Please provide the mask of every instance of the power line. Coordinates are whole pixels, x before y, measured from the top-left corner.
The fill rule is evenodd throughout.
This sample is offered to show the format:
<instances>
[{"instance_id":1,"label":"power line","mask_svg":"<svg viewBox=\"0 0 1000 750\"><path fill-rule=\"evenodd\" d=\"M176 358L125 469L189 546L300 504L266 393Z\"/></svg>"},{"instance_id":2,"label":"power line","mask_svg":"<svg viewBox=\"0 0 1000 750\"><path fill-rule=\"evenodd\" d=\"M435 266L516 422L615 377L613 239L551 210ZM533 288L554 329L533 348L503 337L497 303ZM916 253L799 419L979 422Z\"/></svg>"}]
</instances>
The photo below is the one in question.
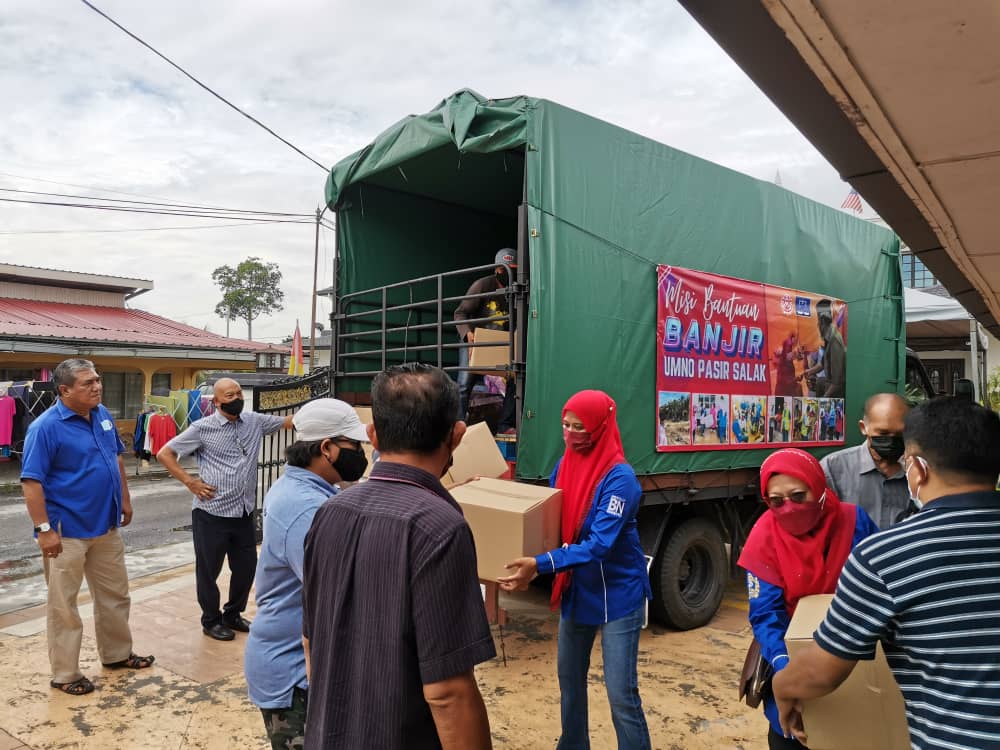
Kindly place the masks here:
<instances>
[{"instance_id":1,"label":"power line","mask_svg":"<svg viewBox=\"0 0 1000 750\"><path fill-rule=\"evenodd\" d=\"M257 119L237 106L189 73L183 68L161 53L142 39L127 29L87 0L79 0L85 5L162 59L199 86L257 125L288 146L305 158L318 166L326 172L329 172L329 167L325 166L265 125Z\"/></svg>"},{"instance_id":2,"label":"power line","mask_svg":"<svg viewBox=\"0 0 1000 750\"><path fill-rule=\"evenodd\" d=\"M0 172L0 176L66 186L102 192L106 192L143 198L154 198L160 200L172 200L161 196L136 193L94 186L40 178L3 172Z\"/></svg>"},{"instance_id":3,"label":"power line","mask_svg":"<svg viewBox=\"0 0 1000 750\"><path fill-rule=\"evenodd\" d=\"M189 217L253 222L262 224L269 223L314 224L314 220L304 219L284 219L273 217L234 216L215 213L204 213L167 209L152 209L122 206L111 206L96 204L74 203L58 201L44 201L24 199L6 198L0 197L0 202L90 209L117 212Z\"/></svg>"},{"instance_id":4,"label":"power line","mask_svg":"<svg viewBox=\"0 0 1000 750\"><path fill-rule=\"evenodd\" d=\"M41 230L0 231L0 236L24 235L61 234L84 234L144 232L167 231L179 231L243 227L259 227L265 225L257 221L209 225L192 225L161 227L149 227L126 229L63 229Z\"/></svg>"},{"instance_id":5,"label":"power line","mask_svg":"<svg viewBox=\"0 0 1000 750\"><path fill-rule=\"evenodd\" d=\"M233 213L240 213L281 217L313 218L312 214L239 209L193 204L173 203L118 199L84 195L56 193L40 191L32 191L0 187L0 192L34 195L49 197L57 197L110 202L174 208L182 208Z\"/></svg>"}]
</instances>

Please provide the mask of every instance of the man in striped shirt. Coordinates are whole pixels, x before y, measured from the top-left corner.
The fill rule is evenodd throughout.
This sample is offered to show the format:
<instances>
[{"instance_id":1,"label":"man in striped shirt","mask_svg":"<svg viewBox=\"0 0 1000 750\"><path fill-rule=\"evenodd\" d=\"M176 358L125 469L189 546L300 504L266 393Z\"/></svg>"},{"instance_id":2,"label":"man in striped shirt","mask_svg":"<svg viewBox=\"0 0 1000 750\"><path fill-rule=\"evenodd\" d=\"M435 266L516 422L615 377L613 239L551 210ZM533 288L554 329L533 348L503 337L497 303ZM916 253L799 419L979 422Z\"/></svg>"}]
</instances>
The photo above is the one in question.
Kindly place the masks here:
<instances>
[{"instance_id":1,"label":"man in striped shirt","mask_svg":"<svg viewBox=\"0 0 1000 750\"><path fill-rule=\"evenodd\" d=\"M194 422L182 433L169 441L157 454L157 460L193 493L192 530L196 562L196 586L204 634L216 640L230 641L235 638L235 631L249 632L250 622L241 616L247 605L257 563L254 518L259 453L264 435L292 427L292 416L277 416L243 412L244 400L240 383L224 377L214 385L215 413ZM231 574L228 600L220 612L220 592L216 581L227 556ZM194 453L198 462L199 478L193 478L180 466L178 458Z\"/></svg>"},{"instance_id":2,"label":"man in striped shirt","mask_svg":"<svg viewBox=\"0 0 1000 750\"><path fill-rule=\"evenodd\" d=\"M909 519L858 544L845 565L830 610L814 635L815 642L774 677L773 687L784 730L806 743L801 720L801 702L830 693L846 679L859 659L872 660L879 640L905 700L911 742L914 748L1000 748L1000 494L995 490L1000 462L1000 418L990 410L957 398L930 400L914 409L906 416L904 467L913 502L922 509Z\"/></svg>"}]
</instances>

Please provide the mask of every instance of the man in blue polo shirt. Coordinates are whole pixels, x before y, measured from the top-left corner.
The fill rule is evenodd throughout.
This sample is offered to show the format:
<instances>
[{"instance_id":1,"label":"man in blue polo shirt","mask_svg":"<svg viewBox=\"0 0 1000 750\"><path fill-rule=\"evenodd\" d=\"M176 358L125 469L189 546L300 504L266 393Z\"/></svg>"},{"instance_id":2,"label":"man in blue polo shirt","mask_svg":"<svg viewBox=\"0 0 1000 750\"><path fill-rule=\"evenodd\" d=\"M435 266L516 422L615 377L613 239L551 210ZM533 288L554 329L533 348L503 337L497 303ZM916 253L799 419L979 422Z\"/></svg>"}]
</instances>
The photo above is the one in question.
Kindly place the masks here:
<instances>
[{"instance_id":1,"label":"man in blue polo shirt","mask_svg":"<svg viewBox=\"0 0 1000 750\"><path fill-rule=\"evenodd\" d=\"M858 660L872 660L879 640L904 698L913 748L1000 748L1000 493L995 490L1000 459L1000 418L994 412L960 398L932 400L912 409L905 418L903 466L911 497L920 510L912 517L859 543L845 563L829 613L814 635L816 643L795 657L774 679L773 686L784 730L806 743L800 716L801 701L831 693L850 673Z\"/></svg>"},{"instance_id":2,"label":"man in blue polo shirt","mask_svg":"<svg viewBox=\"0 0 1000 750\"><path fill-rule=\"evenodd\" d=\"M92 692L95 686L78 669L83 628L76 601L85 575L94 604L96 640L100 657L106 667L139 669L149 667L155 658L134 655L129 625L130 597L124 558L125 547L117 528L130 524L133 512L121 454L125 451L110 412L101 404L102 384L92 362L82 359L67 359L56 367L53 377L60 399L31 424L26 435L21 475L24 496L41 551L48 589L47 612L47 634L52 675L50 685L74 696Z\"/></svg>"}]
</instances>

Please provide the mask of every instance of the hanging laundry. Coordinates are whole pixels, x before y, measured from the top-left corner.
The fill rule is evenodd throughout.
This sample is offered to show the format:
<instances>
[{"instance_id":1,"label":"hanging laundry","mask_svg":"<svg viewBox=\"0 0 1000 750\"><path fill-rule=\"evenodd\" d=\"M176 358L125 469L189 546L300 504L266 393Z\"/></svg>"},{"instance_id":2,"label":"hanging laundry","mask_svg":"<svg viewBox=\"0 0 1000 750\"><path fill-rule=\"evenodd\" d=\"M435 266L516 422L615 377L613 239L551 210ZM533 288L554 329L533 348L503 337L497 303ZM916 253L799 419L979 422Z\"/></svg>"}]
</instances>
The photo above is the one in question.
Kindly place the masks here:
<instances>
[{"instance_id":1,"label":"hanging laundry","mask_svg":"<svg viewBox=\"0 0 1000 750\"><path fill-rule=\"evenodd\" d=\"M12 438L14 422L14 418L16 414L16 402L14 398L6 394L0 397L0 446L10 446L12 442Z\"/></svg>"},{"instance_id":2,"label":"hanging laundry","mask_svg":"<svg viewBox=\"0 0 1000 750\"><path fill-rule=\"evenodd\" d=\"M172 416L161 414L154 414L149 418L147 431L151 439L150 444L150 452L154 455L171 439L177 435L177 426Z\"/></svg>"}]
</instances>

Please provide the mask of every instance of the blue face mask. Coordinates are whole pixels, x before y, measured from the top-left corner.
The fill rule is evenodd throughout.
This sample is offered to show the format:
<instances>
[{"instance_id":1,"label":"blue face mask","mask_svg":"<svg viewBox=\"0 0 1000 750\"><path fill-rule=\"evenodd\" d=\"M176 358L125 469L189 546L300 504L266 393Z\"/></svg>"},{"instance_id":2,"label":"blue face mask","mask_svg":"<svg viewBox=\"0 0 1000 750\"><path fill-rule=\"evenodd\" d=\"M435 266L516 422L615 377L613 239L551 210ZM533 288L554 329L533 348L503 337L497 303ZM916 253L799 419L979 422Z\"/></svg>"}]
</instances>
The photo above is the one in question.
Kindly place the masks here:
<instances>
[{"instance_id":1,"label":"blue face mask","mask_svg":"<svg viewBox=\"0 0 1000 750\"><path fill-rule=\"evenodd\" d=\"M909 476L909 472L918 461L926 473L928 466L926 460L921 457L918 456L912 457L912 461L909 466L905 471L910 499L919 510L923 508L924 502L919 499L919 485L915 490L910 487Z\"/></svg>"}]
</instances>

